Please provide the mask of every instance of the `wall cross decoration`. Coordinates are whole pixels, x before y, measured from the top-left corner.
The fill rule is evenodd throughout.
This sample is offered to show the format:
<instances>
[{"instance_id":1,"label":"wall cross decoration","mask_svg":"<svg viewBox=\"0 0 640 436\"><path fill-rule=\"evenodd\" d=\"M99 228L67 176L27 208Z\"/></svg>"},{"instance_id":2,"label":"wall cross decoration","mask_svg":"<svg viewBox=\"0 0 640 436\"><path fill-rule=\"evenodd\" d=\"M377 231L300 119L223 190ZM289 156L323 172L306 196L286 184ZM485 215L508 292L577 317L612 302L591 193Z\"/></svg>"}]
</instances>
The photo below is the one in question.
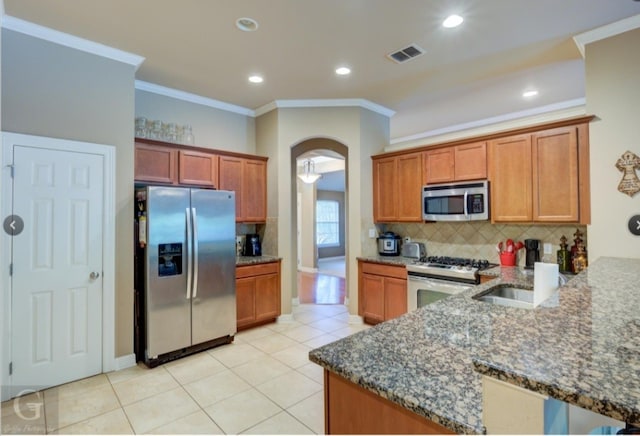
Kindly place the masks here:
<instances>
[{"instance_id":1,"label":"wall cross decoration","mask_svg":"<svg viewBox=\"0 0 640 436\"><path fill-rule=\"evenodd\" d=\"M636 170L640 169L640 157L639 157L630 151L625 151L616 163L616 167L619 171L623 172L623 176L618 186L619 191L630 196L631 197L640 191L640 180L636 174Z\"/></svg>"}]
</instances>

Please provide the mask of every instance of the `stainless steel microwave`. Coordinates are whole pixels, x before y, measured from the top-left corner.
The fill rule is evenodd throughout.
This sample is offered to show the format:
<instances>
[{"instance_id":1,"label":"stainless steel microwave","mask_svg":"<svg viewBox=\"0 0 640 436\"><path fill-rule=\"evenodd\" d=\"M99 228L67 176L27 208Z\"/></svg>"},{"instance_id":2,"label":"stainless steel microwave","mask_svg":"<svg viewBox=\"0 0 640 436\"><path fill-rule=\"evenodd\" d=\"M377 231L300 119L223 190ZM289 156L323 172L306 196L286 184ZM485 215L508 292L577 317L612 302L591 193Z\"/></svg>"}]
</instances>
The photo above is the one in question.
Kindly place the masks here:
<instances>
[{"instance_id":1,"label":"stainless steel microwave","mask_svg":"<svg viewBox=\"0 0 640 436\"><path fill-rule=\"evenodd\" d=\"M426 221L456 221L489 220L489 185L487 180L482 181L476 181L456 183L427 185L423 187L423 193L422 197L423 205L423 219Z\"/></svg>"}]
</instances>

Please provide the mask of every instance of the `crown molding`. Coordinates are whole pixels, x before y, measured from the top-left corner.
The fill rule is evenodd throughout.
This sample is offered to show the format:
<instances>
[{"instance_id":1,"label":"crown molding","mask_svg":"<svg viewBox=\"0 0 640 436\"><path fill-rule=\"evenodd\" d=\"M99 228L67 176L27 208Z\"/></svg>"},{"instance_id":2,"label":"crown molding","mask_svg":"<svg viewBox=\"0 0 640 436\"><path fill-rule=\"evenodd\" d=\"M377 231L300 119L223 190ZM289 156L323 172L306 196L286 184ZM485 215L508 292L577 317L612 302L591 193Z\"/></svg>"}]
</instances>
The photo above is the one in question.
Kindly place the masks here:
<instances>
[{"instance_id":1,"label":"crown molding","mask_svg":"<svg viewBox=\"0 0 640 436\"><path fill-rule=\"evenodd\" d=\"M149 92L181 100L188 102L226 111L248 116L254 117L255 115L254 111L250 109L194 94L179 90L143 81L137 80L135 82L135 89Z\"/></svg>"},{"instance_id":2,"label":"crown molding","mask_svg":"<svg viewBox=\"0 0 640 436\"><path fill-rule=\"evenodd\" d=\"M583 107L586 103L586 98L579 98L577 99L569 100L516 112L509 113L497 116L466 123L459 124L403 137L395 138L390 141L390 145L402 144L448 134L504 123L524 118L537 116L554 112L570 110Z\"/></svg>"},{"instance_id":3,"label":"crown molding","mask_svg":"<svg viewBox=\"0 0 640 436\"><path fill-rule=\"evenodd\" d=\"M573 37L574 41L578 48L583 58L585 57L585 46L590 43L608 38L640 27L640 14L638 14L600 27L577 35Z\"/></svg>"},{"instance_id":4,"label":"crown molding","mask_svg":"<svg viewBox=\"0 0 640 436\"><path fill-rule=\"evenodd\" d=\"M2 15L1 26L3 28L17 32L64 46L134 66L136 72L146 58L127 52L104 45L42 26L7 15Z\"/></svg>"},{"instance_id":5,"label":"crown molding","mask_svg":"<svg viewBox=\"0 0 640 436\"><path fill-rule=\"evenodd\" d=\"M300 100L276 100L261 107L255 110L255 116L259 116L277 108L307 108L330 107L361 107L391 118L396 113L394 111L365 99L302 99Z\"/></svg>"}]
</instances>

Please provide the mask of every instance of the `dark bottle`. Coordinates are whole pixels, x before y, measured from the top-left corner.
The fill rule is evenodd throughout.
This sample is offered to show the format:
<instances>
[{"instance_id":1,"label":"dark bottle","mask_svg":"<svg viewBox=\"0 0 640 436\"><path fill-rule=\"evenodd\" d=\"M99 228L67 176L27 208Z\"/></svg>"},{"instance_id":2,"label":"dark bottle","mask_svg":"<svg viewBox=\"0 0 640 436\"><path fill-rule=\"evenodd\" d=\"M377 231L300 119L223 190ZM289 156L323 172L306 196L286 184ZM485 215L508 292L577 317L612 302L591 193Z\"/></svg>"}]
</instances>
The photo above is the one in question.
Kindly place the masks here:
<instances>
[{"instance_id":1,"label":"dark bottle","mask_svg":"<svg viewBox=\"0 0 640 436\"><path fill-rule=\"evenodd\" d=\"M560 272L564 273L571 272L572 268L570 256L570 253L568 249L567 238L563 235L560 240L560 248L557 252L557 264L558 262Z\"/></svg>"}]
</instances>

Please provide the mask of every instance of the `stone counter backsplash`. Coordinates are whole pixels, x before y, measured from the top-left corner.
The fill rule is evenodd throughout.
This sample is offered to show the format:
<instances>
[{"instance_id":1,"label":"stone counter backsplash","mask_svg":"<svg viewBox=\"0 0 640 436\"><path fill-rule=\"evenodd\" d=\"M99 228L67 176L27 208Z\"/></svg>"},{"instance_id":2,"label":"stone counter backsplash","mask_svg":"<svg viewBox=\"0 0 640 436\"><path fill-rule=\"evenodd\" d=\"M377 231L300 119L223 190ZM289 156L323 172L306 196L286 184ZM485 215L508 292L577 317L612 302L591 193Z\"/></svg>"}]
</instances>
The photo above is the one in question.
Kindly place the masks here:
<instances>
[{"instance_id":1,"label":"stone counter backsplash","mask_svg":"<svg viewBox=\"0 0 640 436\"><path fill-rule=\"evenodd\" d=\"M583 239L588 251L587 227L582 225L499 224L493 224L488 221L477 221L475 222L399 223L378 225L378 232L392 231L403 237L410 237L412 242L421 242L426 244L427 255L447 256L486 259L493 263L499 263L499 256L495 247L499 241L505 241L510 238L515 241L523 241L527 239L539 239L543 243L552 243L552 261L556 261L556 253L559 248L560 238L564 235L567 239L570 247L573 243L574 234L577 228L583 233ZM517 260L520 267L525 265L525 249L519 251ZM542 245L540 251L541 259L544 254Z\"/></svg>"}]
</instances>

